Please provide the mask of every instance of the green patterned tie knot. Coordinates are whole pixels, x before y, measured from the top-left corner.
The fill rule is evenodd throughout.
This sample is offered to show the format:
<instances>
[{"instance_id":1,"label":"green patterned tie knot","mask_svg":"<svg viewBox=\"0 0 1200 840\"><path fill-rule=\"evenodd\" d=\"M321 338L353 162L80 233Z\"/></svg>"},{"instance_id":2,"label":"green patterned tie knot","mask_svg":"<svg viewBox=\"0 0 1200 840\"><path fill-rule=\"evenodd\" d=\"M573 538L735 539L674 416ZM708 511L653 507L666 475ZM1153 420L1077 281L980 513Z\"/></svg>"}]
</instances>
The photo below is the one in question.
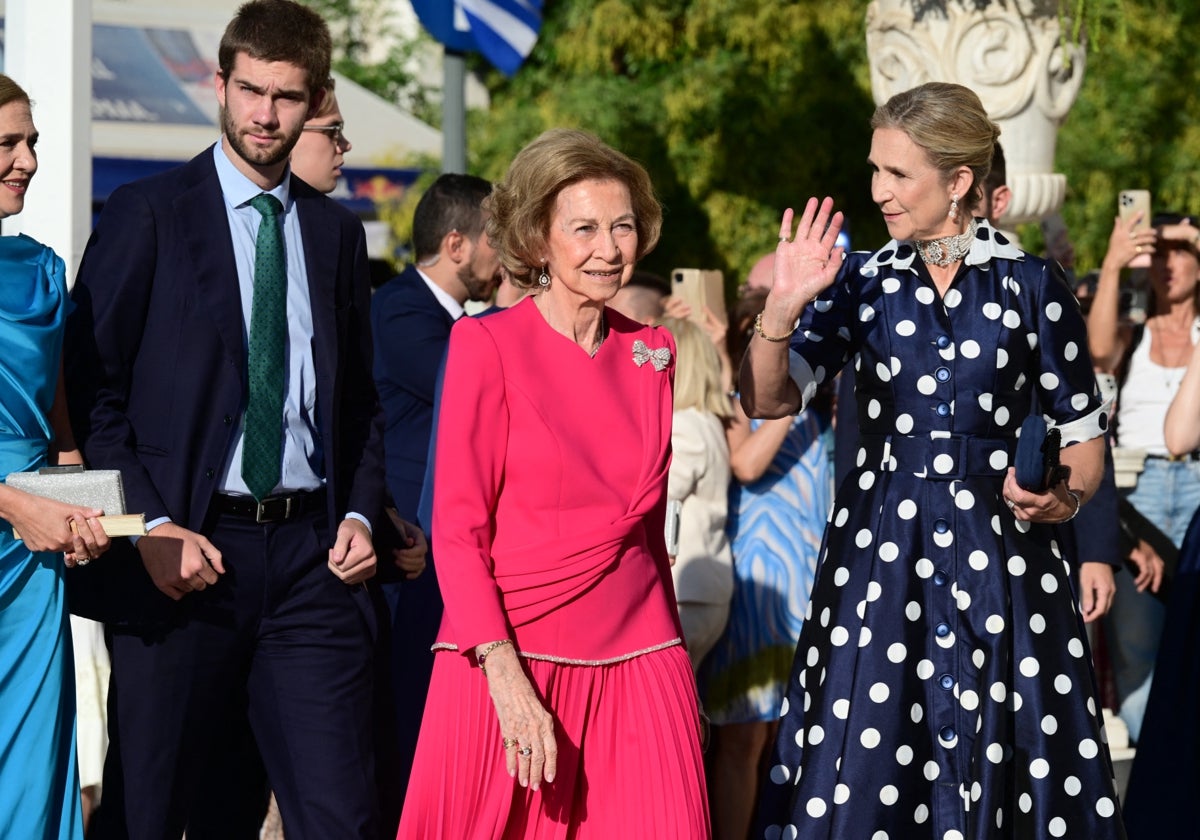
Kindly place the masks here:
<instances>
[{"instance_id":1,"label":"green patterned tie knot","mask_svg":"<svg viewBox=\"0 0 1200 840\"><path fill-rule=\"evenodd\" d=\"M263 216L257 233L248 355L249 398L245 416L242 462L242 477L253 496L261 501L278 485L281 475L283 436L284 370L287 339L286 298L287 286L286 263L280 215L284 207L276 197L263 193L250 200L249 204Z\"/></svg>"}]
</instances>

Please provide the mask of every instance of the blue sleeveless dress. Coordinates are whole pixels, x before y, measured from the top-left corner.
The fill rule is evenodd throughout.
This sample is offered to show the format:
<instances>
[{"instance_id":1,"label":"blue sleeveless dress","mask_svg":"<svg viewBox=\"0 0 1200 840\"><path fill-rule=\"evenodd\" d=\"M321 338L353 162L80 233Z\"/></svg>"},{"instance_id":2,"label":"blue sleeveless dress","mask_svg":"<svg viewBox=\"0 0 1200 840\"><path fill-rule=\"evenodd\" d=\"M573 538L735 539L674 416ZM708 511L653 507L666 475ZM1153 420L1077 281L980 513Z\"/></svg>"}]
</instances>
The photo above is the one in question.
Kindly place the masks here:
<instances>
[{"instance_id":1,"label":"blue sleeveless dress","mask_svg":"<svg viewBox=\"0 0 1200 840\"><path fill-rule=\"evenodd\" d=\"M40 838L83 838L76 761L73 665L61 554L31 551L13 537L11 524L0 518L0 837L33 840ZM0 238L0 480L10 473L43 467L52 434L49 419L56 388L64 322L68 304L63 263L51 250L25 236Z\"/></svg>"}]
</instances>

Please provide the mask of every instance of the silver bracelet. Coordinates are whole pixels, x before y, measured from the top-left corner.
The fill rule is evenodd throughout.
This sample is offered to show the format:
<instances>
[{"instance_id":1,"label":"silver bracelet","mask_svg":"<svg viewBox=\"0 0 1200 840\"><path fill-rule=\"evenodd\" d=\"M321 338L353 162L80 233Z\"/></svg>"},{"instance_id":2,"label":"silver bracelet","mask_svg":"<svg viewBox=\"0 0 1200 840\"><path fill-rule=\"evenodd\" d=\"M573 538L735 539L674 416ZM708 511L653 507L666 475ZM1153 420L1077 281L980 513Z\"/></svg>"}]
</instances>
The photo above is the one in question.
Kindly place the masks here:
<instances>
[{"instance_id":1,"label":"silver bracelet","mask_svg":"<svg viewBox=\"0 0 1200 840\"><path fill-rule=\"evenodd\" d=\"M1082 501L1081 494L1067 487L1066 492L1074 501L1075 505L1073 512L1069 516L1064 519L1059 521L1057 524L1064 524L1073 520L1078 514L1082 505Z\"/></svg>"}]
</instances>

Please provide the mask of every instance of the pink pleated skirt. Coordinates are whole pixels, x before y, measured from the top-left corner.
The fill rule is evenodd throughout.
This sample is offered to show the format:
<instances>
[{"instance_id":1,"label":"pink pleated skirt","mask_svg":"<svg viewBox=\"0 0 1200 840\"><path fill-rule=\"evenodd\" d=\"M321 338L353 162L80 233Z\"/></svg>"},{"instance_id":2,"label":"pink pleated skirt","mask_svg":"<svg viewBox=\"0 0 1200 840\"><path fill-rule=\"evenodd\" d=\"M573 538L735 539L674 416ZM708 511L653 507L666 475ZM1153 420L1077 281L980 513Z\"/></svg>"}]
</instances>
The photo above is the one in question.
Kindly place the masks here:
<instances>
[{"instance_id":1,"label":"pink pleated skirt","mask_svg":"<svg viewBox=\"0 0 1200 840\"><path fill-rule=\"evenodd\" d=\"M525 659L526 670L556 720L558 767L555 781L532 792L507 774L500 729L484 675L457 651L438 651L398 835L398 839L440 840L612 840L616 838L671 838L675 840L702 840L711 834L706 798L696 688L688 656L682 646L677 645L612 664L591 667Z\"/></svg>"}]
</instances>

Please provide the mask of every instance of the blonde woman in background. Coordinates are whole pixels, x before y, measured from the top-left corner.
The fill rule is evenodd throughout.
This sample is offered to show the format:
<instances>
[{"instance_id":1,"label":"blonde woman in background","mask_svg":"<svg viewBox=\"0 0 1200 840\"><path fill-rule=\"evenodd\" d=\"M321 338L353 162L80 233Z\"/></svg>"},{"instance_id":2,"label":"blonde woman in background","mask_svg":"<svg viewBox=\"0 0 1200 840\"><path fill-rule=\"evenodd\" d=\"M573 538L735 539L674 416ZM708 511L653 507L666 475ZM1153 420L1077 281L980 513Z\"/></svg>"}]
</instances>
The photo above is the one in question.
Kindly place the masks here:
<instances>
[{"instance_id":1,"label":"blonde woman in background","mask_svg":"<svg viewBox=\"0 0 1200 840\"><path fill-rule=\"evenodd\" d=\"M675 337L677 350L673 421L671 438L673 457L669 472L668 493L672 511L678 509L678 548L673 557L672 575L684 637L694 672L718 639L727 624L733 587L732 557L726 528L730 474L729 452L723 423L732 416L731 403L721 381L721 363L714 344L701 328L689 320L667 316L661 322Z\"/></svg>"}]
</instances>

